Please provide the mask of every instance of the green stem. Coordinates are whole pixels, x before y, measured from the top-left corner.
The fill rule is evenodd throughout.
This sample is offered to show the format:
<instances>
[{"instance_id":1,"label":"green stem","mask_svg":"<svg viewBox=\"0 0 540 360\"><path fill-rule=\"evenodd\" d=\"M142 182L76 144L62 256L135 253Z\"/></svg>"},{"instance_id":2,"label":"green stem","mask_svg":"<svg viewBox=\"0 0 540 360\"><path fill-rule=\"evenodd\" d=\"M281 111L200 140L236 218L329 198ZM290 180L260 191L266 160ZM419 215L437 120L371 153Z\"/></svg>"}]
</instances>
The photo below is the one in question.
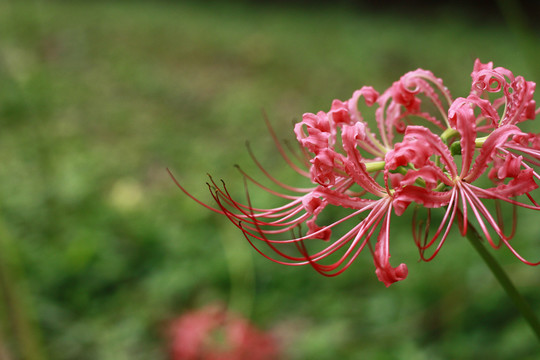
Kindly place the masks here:
<instances>
[{"instance_id":1,"label":"green stem","mask_svg":"<svg viewBox=\"0 0 540 360\"><path fill-rule=\"evenodd\" d=\"M15 241L11 236L1 216L0 218L0 322L5 321L4 329L8 330L8 334L14 344L20 359L27 360L41 360L46 358L43 349L39 340L39 331L31 314L29 307L28 293L24 287L24 282L22 276L17 252L15 248ZM0 348L0 359L3 359L2 354Z\"/></svg>"},{"instance_id":2,"label":"green stem","mask_svg":"<svg viewBox=\"0 0 540 360\"><path fill-rule=\"evenodd\" d=\"M505 291L528 323L540 342L540 323L536 315L530 305L516 288L506 273L497 261L488 251L482 243L482 239L474 227L469 222L466 236L475 249L482 258Z\"/></svg>"},{"instance_id":3,"label":"green stem","mask_svg":"<svg viewBox=\"0 0 540 360\"><path fill-rule=\"evenodd\" d=\"M446 144L450 138L454 136L458 136L459 134L460 133L456 130L451 128L447 128L441 135L441 138Z\"/></svg>"},{"instance_id":4,"label":"green stem","mask_svg":"<svg viewBox=\"0 0 540 360\"><path fill-rule=\"evenodd\" d=\"M384 170L385 165L385 161L376 161L372 162L366 162L365 164L367 173L368 172L373 172L377 171Z\"/></svg>"}]
</instances>

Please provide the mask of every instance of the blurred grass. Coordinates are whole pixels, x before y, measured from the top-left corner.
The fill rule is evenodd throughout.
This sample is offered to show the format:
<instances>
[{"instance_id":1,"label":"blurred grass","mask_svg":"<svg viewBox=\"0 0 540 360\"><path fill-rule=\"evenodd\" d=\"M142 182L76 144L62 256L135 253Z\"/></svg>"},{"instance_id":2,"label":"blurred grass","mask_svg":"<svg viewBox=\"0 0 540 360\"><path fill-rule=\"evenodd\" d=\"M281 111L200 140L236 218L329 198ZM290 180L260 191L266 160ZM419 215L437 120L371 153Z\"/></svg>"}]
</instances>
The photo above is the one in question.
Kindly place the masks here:
<instances>
[{"instance_id":1,"label":"blurred grass","mask_svg":"<svg viewBox=\"0 0 540 360\"><path fill-rule=\"evenodd\" d=\"M381 91L407 71L420 67L432 70L451 90L454 97L467 95L474 58L492 61L530 79L538 72L527 58L539 48L525 51L504 24L463 16L457 8L436 15L352 11L345 7L286 7L215 3L2 1L0 11L0 209L21 266L20 293L43 342L43 356L52 359L154 359L166 357L165 324L188 309L216 301L228 302L263 328L275 330L285 341L290 359L367 358L371 359L532 358L539 352L533 336L468 243L455 233L432 263L419 263L410 234L410 217L396 218L392 230L392 262L409 264L410 278L387 289L377 281L369 254L364 254L344 275L328 280L308 268L281 267L258 256L226 220L193 203L176 188L164 170L167 166L195 196L210 201L204 184L206 171L226 180L232 192L242 196L242 183L232 164L238 163L250 173L256 172L243 145L248 139L268 170L295 185L299 183L278 157L262 120L261 109L266 110L280 138L292 139L291 125L302 113L328 109L333 98L346 99L361 85L372 85ZM502 250L495 254L535 307L540 303L538 269L527 267ZM539 254L537 214L519 213L522 227L515 241L530 255ZM15 341L4 324L2 341L13 354Z\"/></svg>"}]
</instances>

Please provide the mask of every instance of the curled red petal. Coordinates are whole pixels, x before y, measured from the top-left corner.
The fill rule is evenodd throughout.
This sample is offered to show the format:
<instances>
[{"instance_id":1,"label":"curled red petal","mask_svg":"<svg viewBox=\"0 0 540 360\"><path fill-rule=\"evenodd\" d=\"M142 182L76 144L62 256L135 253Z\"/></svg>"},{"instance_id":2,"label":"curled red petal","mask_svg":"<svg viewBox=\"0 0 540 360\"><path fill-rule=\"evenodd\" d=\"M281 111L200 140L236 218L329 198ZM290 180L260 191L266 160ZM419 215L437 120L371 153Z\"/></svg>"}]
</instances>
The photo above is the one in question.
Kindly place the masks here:
<instances>
[{"instance_id":1,"label":"curled red petal","mask_svg":"<svg viewBox=\"0 0 540 360\"><path fill-rule=\"evenodd\" d=\"M497 129L492 132L484 143L480 151L480 153L477 157L471 170L464 179L467 182L471 183L477 179L487 168L492 161L496 153L497 149L501 147L506 142L510 136L523 134L516 126L508 125Z\"/></svg>"},{"instance_id":2,"label":"curled red petal","mask_svg":"<svg viewBox=\"0 0 540 360\"><path fill-rule=\"evenodd\" d=\"M441 138L432 133L428 128L421 126L409 126L406 131L404 140L409 141L413 139L423 141L431 147L432 154L440 155L441 162L445 165L451 176L451 178L455 178L457 175L457 168L450 151L447 145L442 142Z\"/></svg>"},{"instance_id":3,"label":"curled red petal","mask_svg":"<svg viewBox=\"0 0 540 360\"><path fill-rule=\"evenodd\" d=\"M373 87L369 86L365 86L360 89L354 92L351 98L347 103L349 112L351 115L351 119L356 122L363 122L363 118L361 114L358 109L358 103L359 99L363 96L367 105L371 106L378 100L379 94Z\"/></svg>"},{"instance_id":4,"label":"curled red petal","mask_svg":"<svg viewBox=\"0 0 540 360\"><path fill-rule=\"evenodd\" d=\"M450 201L452 193L451 191L437 192L439 191L430 191L423 187L412 185L397 189L393 197L393 204L395 211L398 216L402 215L409 205L414 202L427 208L438 208L447 205Z\"/></svg>"},{"instance_id":5,"label":"curled red petal","mask_svg":"<svg viewBox=\"0 0 540 360\"><path fill-rule=\"evenodd\" d=\"M408 267L403 263L394 268L389 263L390 256L389 247L389 230L392 207L389 206L376 243L374 254L374 260L376 268L376 274L379 280L384 283L387 288L394 283L405 279L408 274Z\"/></svg>"},{"instance_id":6,"label":"curled red petal","mask_svg":"<svg viewBox=\"0 0 540 360\"><path fill-rule=\"evenodd\" d=\"M390 150L385 156L385 169L394 170L401 166L405 166L410 163L416 167L421 168L426 164L428 159L433 153L433 147L427 142L423 141L421 139L411 136L407 136L403 142L395 144L394 149Z\"/></svg>"},{"instance_id":7,"label":"curled red petal","mask_svg":"<svg viewBox=\"0 0 540 360\"><path fill-rule=\"evenodd\" d=\"M520 171L518 175L507 184L501 184L493 188L484 189L486 190L485 194L489 194L485 198L494 198L494 199L502 197L506 198L510 198L528 193L533 190L537 189L538 185L535 181L533 169L529 168ZM493 196L491 197L489 196L490 192Z\"/></svg>"},{"instance_id":8,"label":"curled red petal","mask_svg":"<svg viewBox=\"0 0 540 360\"><path fill-rule=\"evenodd\" d=\"M468 99L462 98L457 98L449 109L449 124L453 127L460 133L461 137L460 141L462 154L462 168L460 176L463 177L469 172L471 163L475 152L476 128L476 118L472 106L473 104Z\"/></svg>"},{"instance_id":9,"label":"curled red petal","mask_svg":"<svg viewBox=\"0 0 540 360\"><path fill-rule=\"evenodd\" d=\"M297 139L303 147L307 148L312 153L316 154L332 145L333 141L329 121L326 113L321 111L316 114L308 113L304 114L302 121L295 125L294 129Z\"/></svg>"}]
</instances>

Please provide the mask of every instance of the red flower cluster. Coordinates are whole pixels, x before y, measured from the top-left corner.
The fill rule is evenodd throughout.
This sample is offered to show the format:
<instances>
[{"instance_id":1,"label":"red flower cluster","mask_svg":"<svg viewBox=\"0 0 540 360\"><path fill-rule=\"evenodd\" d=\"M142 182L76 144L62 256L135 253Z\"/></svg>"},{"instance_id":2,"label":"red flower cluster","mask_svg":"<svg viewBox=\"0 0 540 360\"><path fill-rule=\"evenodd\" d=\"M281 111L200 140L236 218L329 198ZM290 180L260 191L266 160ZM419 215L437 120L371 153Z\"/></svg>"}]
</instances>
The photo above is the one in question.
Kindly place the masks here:
<instances>
[{"instance_id":1,"label":"red flower cluster","mask_svg":"<svg viewBox=\"0 0 540 360\"><path fill-rule=\"evenodd\" d=\"M170 344L171 360L271 360L279 358L279 349L273 337L254 328L247 320L229 313L221 306L209 306L202 309L185 314L171 324L170 329L171 346Z\"/></svg>"},{"instance_id":2,"label":"red flower cluster","mask_svg":"<svg viewBox=\"0 0 540 360\"><path fill-rule=\"evenodd\" d=\"M347 101L334 100L329 112L306 113L294 129L302 151L299 167L285 152L270 129L280 152L295 171L311 180L313 187L297 188L283 184L274 178L257 163L268 178L284 189L283 193L269 189L244 173L247 180L285 200L285 205L270 209L253 207L248 195L247 205L234 200L225 187L212 182L209 188L219 208L207 207L227 216L262 255L279 263L291 265L309 265L327 277L339 274L348 268L366 246L372 251L377 277L387 286L406 278L408 271L405 263L393 268L389 261L390 220L393 214L400 217L411 204L427 209L428 215L425 221L413 223L413 237L423 260L429 261L437 254L448 235L452 224L457 222L462 234L466 234L469 220L474 218L489 243L495 248L505 245L525 264L536 265L520 256L509 242L513 234L505 234L498 215L500 202L535 210L540 208L530 193L537 188L540 176L534 169L540 162L540 139L538 135L524 132L516 126L523 121L534 118L539 112L533 99L535 84L490 63L484 64L477 60L473 68L471 92L467 97L453 100L443 81L428 71L420 69L407 73L381 94L371 87L362 87ZM318 220L323 212L333 207L345 208L349 212L335 221L323 225ZM430 211L437 208L443 209L442 221L430 235ZM372 131L358 107L373 108L377 131ZM310 253L305 243L323 240L325 247ZM272 249L277 256L271 257L260 250L254 241L261 241ZM296 244L297 254L293 254L279 244ZM335 229L346 224L350 226L334 237ZM493 184L485 187L485 180ZM362 97L365 105L358 104Z\"/></svg>"}]
</instances>

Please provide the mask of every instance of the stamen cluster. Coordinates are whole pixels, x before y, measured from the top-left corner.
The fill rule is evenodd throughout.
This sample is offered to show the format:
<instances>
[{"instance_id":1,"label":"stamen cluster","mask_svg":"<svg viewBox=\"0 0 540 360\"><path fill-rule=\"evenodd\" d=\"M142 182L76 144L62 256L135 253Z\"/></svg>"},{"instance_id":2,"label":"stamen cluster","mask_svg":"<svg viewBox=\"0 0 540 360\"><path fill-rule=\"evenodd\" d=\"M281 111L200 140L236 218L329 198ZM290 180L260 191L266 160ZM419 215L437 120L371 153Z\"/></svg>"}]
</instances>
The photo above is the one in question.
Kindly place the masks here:
<instances>
[{"instance_id":1,"label":"stamen cluster","mask_svg":"<svg viewBox=\"0 0 540 360\"><path fill-rule=\"evenodd\" d=\"M218 208L207 207L225 215L240 229L251 244L264 256L276 262L289 265L309 265L326 276L338 275L349 267L367 245L372 253L377 277L387 286L408 276L406 264L390 265L390 222L393 215L400 216L414 203L413 237L422 260L429 261L435 257L448 236L452 224L456 222L462 235L467 234L469 219L474 219L490 245L497 249L503 244L523 262L530 265L539 265L522 258L509 242L514 233L505 234L498 206L503 202L533 210L540 210L539 206L530 193L537 188L540 176L534 169L540 162L540 136L520 130L517 125L526 120L532 120L539 112L533 99L535 84L503 68L475 61L470 94L465 98L453 99L441 80L428 71L420 69L407 73L381 94L371 87L365 86L358 90L346 101L334 100L329 111L305 114L293 130L302 150L296 162L284 151L271 128L270 132L282 156L295 171L311 180L313 187L295 188L279 182L256 162L267 177L292 195L271 190L244 173L246 180L285 200L285 204L275 208L259 208L252 206L248 193L246 205L231 198L224 184L218 185L212 180L209 186ZM318 219L324 211L335 207L347 209L348 214L324 225ZM360 107L374 114L376 129L372 130L363 116ZM440 208L443 213L440 224L433 226L430 211ZM317 251L308 251L307 242L322 241L325 245ZM256 241L263 241L276 255L271 256L260 250ZM295 244L297 250L295 255L281 244ZM423 209L428 214L418 222L417 209ZM346 224L350 227L336 235L334 230Z\"/></svg>"}]
</instances>

